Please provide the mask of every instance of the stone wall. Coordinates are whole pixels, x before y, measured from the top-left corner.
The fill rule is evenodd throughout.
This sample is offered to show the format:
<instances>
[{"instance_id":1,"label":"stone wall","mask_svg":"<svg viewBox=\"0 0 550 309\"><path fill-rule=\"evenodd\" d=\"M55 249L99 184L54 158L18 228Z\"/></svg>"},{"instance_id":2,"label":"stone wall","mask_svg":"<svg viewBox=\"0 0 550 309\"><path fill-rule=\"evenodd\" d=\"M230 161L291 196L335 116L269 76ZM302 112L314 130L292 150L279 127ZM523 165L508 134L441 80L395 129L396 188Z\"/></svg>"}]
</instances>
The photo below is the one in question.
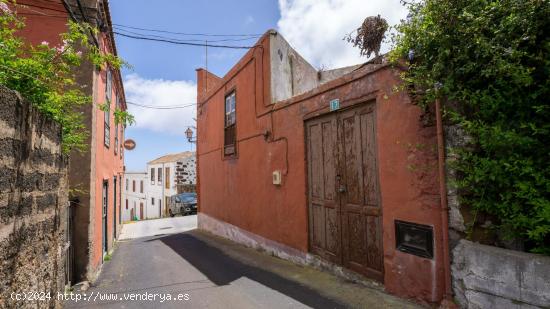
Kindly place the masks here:
<instances>
[{"instance_id":1,"label":"stone wall","mask_svg":"<svg viewBox=\"0 0 550 309\"><path fill-rule=\"evenodd\" d=\"M0 85L0 264L0 308L25 307L50 307L58 305L57 292L64 290L64 270L66 215L68 201L67 178L67 162L61 151L61 129L59 125L46 117L24 100L15 92ZM51 300L23 302L16 302L10 298L13 292L18 293L29 292L50 293Z\"/></svg>"},{"instance_id":2,"label":"stone wall","mask_svg":"<svg viewBox=\"0 0 550 309\"><path fill-rule=\"evenodd\" d=\"M483 245L464 240L460 240L458 244L452 251L453 259L452 267L453 279L453 288L456 300L462 308L550 308L550 257L521 252Z\"/></svg>"}]
</instances>

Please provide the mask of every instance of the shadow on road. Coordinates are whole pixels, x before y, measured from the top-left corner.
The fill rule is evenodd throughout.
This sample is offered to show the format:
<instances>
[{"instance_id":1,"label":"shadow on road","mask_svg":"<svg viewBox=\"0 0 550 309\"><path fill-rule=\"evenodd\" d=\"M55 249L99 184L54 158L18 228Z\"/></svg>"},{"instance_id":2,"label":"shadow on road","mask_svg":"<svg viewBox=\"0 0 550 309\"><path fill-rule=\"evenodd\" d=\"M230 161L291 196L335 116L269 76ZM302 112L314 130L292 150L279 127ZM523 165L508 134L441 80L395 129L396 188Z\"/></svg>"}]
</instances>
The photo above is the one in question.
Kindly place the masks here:
<instances>
[{"instance_id":1,"label":"shadow on road","mask_svg":"<svg viewBox=\"0 0 550 309\"><path fill-rule=\"evenodd\" d=\"M202 273L217 286L227 285L241 277L245 277L277 291L300 302L301 303L314 308L345 308L344 305L320 294L316 291L275 274L253 266L247 265L229 256L219 249L208 244L202 241L191 234L186 233L182 233L151 239L146 241L161 241Z\"/></svg>"}]
</instances>

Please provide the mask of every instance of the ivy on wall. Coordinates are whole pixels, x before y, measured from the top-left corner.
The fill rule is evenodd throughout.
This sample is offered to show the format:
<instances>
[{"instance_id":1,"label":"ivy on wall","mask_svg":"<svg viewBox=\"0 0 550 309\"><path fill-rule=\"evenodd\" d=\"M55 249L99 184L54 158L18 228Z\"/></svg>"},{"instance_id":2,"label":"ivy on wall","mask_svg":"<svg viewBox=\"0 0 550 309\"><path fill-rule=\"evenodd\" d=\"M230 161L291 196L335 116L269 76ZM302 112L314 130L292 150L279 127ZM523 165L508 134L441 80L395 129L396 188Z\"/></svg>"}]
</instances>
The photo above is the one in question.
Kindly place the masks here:
<instances>
[{"instance_id":1,"label":"ivy on wall","mask_svg":"<svg viewBox=\"0 0 550 309\"><path fill-rule=\"evenodd\" d=\"M409 11L408 17L397 27L398 33L392 37L395 47L391 54L392 59L409 59L409 69L403 73L404 84L424 107L433 103L436 96L444 97L446 101L445 117L449 121L459 124L471 138L471 144L467 148L455 149L459 157L454 167L459 173L458 187L461 197L461 204L467 206L474 214L483 213L490 215L495 221L492 228L508 239L518 239L524 242L527 251L550 254L550 0L426 0L417 2L404 2ZM436 93L434 84L442 88Z\"/></svg>"},{"instance_id":2,"label":"ivy on wall","mask_svg":"<svg viewBox=\"0 0 550 309\"><path fill-rule=\"evenodd\" d=\"M68 153L72 149L84 150L86 146L85 141L88 133L83 122L83 115L78 111L79 107L91 103L91 97L85 95L77 86L75 80L75 72L84 61L89 61L99 69L109 66L118 70L124 63L121 59L111 54L102 53L97 46L91 44L87 33L91 31L97 35L97 30L88 24L69 22L67 33L61 34L62 46L51 46L49 42L44 41L39 46L32 46L24 42L20 37L16 36L16 32L24 27L24 21L8 7L6 0L0 0L0 84L17 91L40 110L61 124L63 137L62 142L64 152ZM133 117L126 112L119 111L119 117L121 121L133 121Z\"/></svg>"}]
</instances>

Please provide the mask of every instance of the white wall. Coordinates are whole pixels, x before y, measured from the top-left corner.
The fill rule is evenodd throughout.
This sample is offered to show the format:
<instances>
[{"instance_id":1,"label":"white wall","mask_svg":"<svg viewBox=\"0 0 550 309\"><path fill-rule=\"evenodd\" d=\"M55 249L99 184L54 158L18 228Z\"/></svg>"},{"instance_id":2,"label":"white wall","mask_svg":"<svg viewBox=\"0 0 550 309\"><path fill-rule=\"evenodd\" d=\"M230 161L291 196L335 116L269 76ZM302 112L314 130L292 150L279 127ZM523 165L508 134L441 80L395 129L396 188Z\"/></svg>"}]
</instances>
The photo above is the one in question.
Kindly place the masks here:
<instances>
[{"instance_id":1,"label":"white wall","mask_svg":"<svg viewBox=\"0 0 550 309\"><path fill-rule=\"evenodd\" d=\"M143 203L143 219L149 218L148 210L147 191L147 174L144 172L130 172L125 174L122 186L123 187L121 208L122 220L124 222L132 220L131 213L133 208L135 216L139 219L142 218L140 203ZM140 183L143 182L143 192L141 192ZM135 189L133 186L135 181Z\"/></svg>"}]
</instances>

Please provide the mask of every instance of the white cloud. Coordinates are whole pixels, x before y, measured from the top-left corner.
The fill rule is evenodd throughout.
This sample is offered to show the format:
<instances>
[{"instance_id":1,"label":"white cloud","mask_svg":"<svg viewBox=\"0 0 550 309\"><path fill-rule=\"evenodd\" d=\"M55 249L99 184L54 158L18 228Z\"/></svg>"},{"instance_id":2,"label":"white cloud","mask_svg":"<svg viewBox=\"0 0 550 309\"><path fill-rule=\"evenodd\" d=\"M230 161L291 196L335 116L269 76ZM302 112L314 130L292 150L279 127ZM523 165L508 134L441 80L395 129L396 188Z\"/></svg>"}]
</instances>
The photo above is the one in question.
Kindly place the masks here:
<instances>
[{"instance_id":1,"label":"white cloud","mask_svg":"<svg viewBox=\"0 0 550 309\"><path fill-rule=\"evenodd\" d=\"M333 68L356 64L366 61L366 57L360 57L358 48L343 40L344 36L360 26L366 17L379 14L388 21L391 26L398 24L400 19L404 19L407 13L406 9L401 5L399 0L279 0L279 6L282 18L278 21L278 28L280 32L289 42L304 58L317 67ZM382 52L388 51L390 47L386 43L382 48Z\"/></svg>"},{"instance_id":2,"label":"white cloud","mask_svg":"<svg viewBox=\"0 0 550 309\"><path fill-rule=\"evenodd\" d=\"M146 79L141 77L137 74L130 74L125 77L124 85L127 101L143 105L156 106L160 106L187 105L196 102L196 82L190 81L155 79ZM181 109L148 109L128 104L129 111L136 117L136 128L146 128L157 132L164 133L182 135L187 125L194 125L194 118L196 114L196 106L193 106Z\"/></svg>"}]
</instances>

